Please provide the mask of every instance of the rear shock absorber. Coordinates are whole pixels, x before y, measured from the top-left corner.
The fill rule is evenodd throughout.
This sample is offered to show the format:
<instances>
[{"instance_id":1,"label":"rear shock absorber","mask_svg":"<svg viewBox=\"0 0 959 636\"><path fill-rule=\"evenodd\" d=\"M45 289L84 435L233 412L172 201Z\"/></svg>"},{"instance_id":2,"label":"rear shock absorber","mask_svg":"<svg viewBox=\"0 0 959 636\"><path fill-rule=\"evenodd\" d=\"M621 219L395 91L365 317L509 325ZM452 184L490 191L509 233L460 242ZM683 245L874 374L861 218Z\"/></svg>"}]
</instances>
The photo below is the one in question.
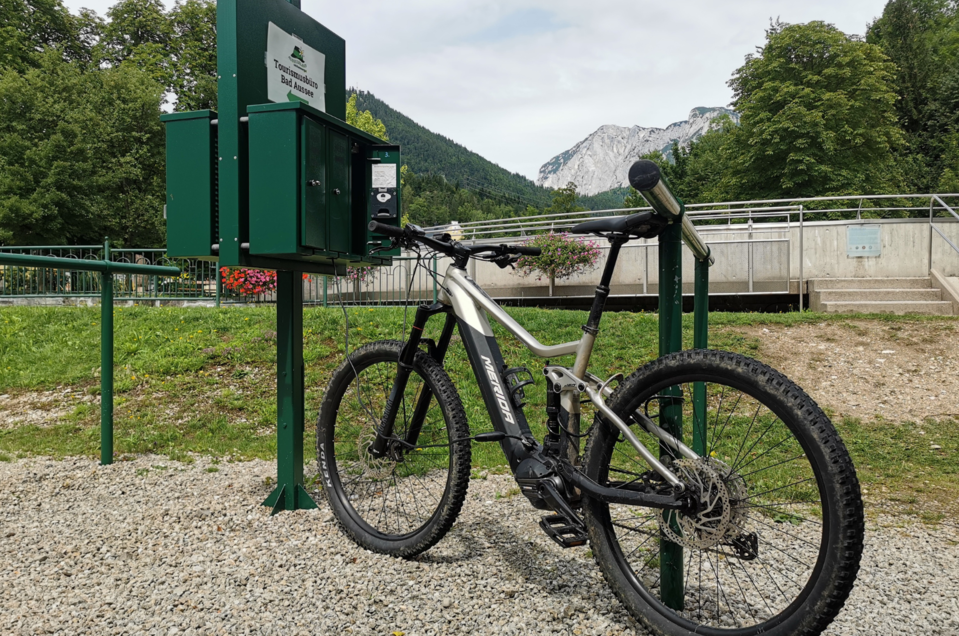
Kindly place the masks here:
<instances>
[{"instance_id":1,"label":"rear shock absorber","mask_svg":"<svg viewBox=\"0 0 959 636\"><path fill-rule=\"evenodd\" d=\"M546 429L547 427L547 434L544 440L544 448L549 455L557 455L561 450L561 431L559 422L560 406L560 395L555 389L552 382L547 380L546 410L547 414Z\"/></svg>"}]
</instances>

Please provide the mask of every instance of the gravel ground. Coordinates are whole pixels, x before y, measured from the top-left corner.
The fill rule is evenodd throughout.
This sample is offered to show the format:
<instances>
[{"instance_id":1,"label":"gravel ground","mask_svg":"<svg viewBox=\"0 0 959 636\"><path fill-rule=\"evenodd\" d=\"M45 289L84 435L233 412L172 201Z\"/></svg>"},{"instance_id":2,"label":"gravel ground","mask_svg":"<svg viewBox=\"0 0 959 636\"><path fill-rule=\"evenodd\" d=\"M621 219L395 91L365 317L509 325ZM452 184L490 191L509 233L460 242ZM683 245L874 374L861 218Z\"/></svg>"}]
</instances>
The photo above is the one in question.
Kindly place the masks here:
<instances>
[{"instance_id":1,"label":"gravel ground","mask_svg":"<svg viewBox=\"0 0 959 636\"><path fill-rule=\"evenodd\" d=\"M736 327L730 331L756 337L760 342L759 358L785 374L802 387L822 406L832 409L837 415L870 419L878 415L892 422L921 422L926 418L959 418L959 324L951 322L888 322L852 320L842 323L824 323L813 325Z\"/></svg>"},{"instance_id":2,"label":"gravel ground","mask_svg":"<svg viewBox=\"0 0 959 636\"><path fill-rule=\"evenodd\" d=\"M211 465L206 458L187 465L149 456L103 468L88 459L49 460L38 457L0 464L0 634L406 634L644 634L608 590L586 549L561 550L537 528L538 515L521 496L510 496L512 478L495 475L471 482L467 505L453 530L439 545L413 562L366 553L337 532L327 508L271 516L259 503L269 494L274 465L264 461ZM853 596L828 634L920 634L959 635L959 526L945 523L935 527L911 524L903 518L871 515L863 567Z\"/></svg>"}]
</instances>

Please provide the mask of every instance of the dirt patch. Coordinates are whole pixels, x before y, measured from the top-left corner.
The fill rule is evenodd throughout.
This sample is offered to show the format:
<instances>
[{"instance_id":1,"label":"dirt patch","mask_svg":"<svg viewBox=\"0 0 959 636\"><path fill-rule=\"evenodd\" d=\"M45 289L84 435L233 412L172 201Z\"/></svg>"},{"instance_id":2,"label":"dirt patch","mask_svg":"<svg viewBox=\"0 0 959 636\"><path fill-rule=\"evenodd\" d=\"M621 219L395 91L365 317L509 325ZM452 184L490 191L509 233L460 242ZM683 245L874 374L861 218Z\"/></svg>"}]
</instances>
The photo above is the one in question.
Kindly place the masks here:
<instances>
[{"instance_id":1,"label":"dirt patch","mask_svg":"<svg viewBox=\"0 0 959 636\"><path fill-rule=\"evenodd\" d=\"M781 371L802 387L822 406L831 410L836 417L845 416L871 419L877 416L896 422L909 421L920 422L927 418L959 418L959 328L953 323L919 322L850 321L838 323L822 323L813 325L736 327L728 330L758 339L761 344L756 357Z\"/></svg>"},{"instance_id":2,"label":"dirt patch","mask_svg":"<svg viewBox=\"0 0 959 636\"><path fill-rule=\"evenodd\" d=\"M91 396L81 389L63 387L48 391L0 395L0 429L11 429L26 425L49 426L59 423L60 419L73 412L77 406L86 403L99 402L98 396Z\"/></svg>"}]
</instances>

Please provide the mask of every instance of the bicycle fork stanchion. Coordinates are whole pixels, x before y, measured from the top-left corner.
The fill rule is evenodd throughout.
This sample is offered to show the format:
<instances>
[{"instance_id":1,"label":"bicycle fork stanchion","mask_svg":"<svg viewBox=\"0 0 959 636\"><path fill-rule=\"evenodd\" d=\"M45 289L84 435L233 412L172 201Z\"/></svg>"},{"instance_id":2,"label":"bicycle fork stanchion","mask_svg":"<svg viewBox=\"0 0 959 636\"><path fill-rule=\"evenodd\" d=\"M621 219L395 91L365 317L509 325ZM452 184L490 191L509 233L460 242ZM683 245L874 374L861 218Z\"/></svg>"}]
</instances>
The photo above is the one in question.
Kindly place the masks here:
<instances>
[{"instance_id":1,"label":"bicycle fork stanchion","mask_svg":"<svg viewBox=\"0 0 959 636\"><path fill-rule=\"evenodd\" d=\"M698 349L706 349L708 345L708 288L709 262L708 258L695 260L694 320L693 339L693 348ZM692 446L693 451L702 457L707 454L706 437L706 402L705 383L696 381L693 385L693 423Z\"/></svg>"},{"instance_id":2,"label":"bicycle fork stanchion","mask_svg":"<svg viewBox=\"0 0 959 636\"><path fill-rule=\"evenodd\" d=\"M113 273L106 270L101 272L101 454L101 465L110 465L113 461L113 372L114 362L113 287ZM105 240L103 248L103 261L109 262L111 258L109 240Z\"/></svg>"},{"instance_id":3,"label":"bicycle fork stanchion","mask_svg":"<svg viewBox=\"0 0 959 636\"><path fill-rule=\"evenodd\" d=\"M659 236L659 356L663 356L682 350L682 257L681 226L679 222L674 222ZM685 594L683 576L683 547L668 541L661 532L660 547L661 599L666 606L676 610L683 610ZM660 426L676 438L682 439L682 396L680 387L671 387L662 392L667 398L660 401ZM666 514L674 531L679 531L675 512ZM660 458L671 457L670 448L660 443ZM676 399L668 398L676 395Z\"/></svg>"},{"instance_id":4,"label":"bicycle fork stanchion","mask_svg":"<svg viewBox=\"0 0 959 636\"><path fill-rule=\"evenodd\" d=\"M271 515L283 510L312 509L317 506L303 486L304 418L303 310L303 285L298 273L291 271L277 271L277 486L262 504L272 508Z\"/></svg>"}]
</instances>

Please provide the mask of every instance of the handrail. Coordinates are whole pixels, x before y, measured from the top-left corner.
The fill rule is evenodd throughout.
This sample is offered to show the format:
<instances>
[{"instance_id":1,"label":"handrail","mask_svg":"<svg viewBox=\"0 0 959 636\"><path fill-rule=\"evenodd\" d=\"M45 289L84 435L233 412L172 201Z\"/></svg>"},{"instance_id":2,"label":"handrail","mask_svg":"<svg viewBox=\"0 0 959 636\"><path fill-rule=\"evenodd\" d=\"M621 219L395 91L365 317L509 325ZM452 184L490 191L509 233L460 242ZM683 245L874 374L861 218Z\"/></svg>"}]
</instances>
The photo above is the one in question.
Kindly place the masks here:
<instances>
[{"instance_id":1,"label":"handrail","mask_svg":"<svg viewBox=\"0 0 959 636\"><path fill-rule=\"evenodd\" d=\"M146 265L98 260L91 260L17 254L8 254L0 252L0 265L10 265L26 267L42 267L106 273L155 275L164 276L177 276L181 273L179 268L166 266Z\"/></svg>"},{"instance_id":2,"label":"handrail","mask_svg":"<svg viewBox=\"0 0 959 636\"><path fill-rule=\"evenodd\" d=\"M106 240L102 246L104 260L94 260L4 253L0 251L0 265L92 271L101 273L101 465L113 464L113 368L114 364L113 329L113 273L163 276L180 276L180 268L173 267L110 262L110 242Z\"/></svg>"},{"instance_id":3,"label":"handrail","mask_svg":"<svg viewBox=\"0 0 959 636\"><path fill-rule=\"evenodd\" d=\"M698 260L707 262L710 266L715 262L708 247L702 239L691 221L685 214L684 204L671 191L665 179L663 179L658 165L649 160L639 160L631 166L628 177L631 184L660 216L673 222L680 221L682 238Z\"/></svg>"}]
</instances>

